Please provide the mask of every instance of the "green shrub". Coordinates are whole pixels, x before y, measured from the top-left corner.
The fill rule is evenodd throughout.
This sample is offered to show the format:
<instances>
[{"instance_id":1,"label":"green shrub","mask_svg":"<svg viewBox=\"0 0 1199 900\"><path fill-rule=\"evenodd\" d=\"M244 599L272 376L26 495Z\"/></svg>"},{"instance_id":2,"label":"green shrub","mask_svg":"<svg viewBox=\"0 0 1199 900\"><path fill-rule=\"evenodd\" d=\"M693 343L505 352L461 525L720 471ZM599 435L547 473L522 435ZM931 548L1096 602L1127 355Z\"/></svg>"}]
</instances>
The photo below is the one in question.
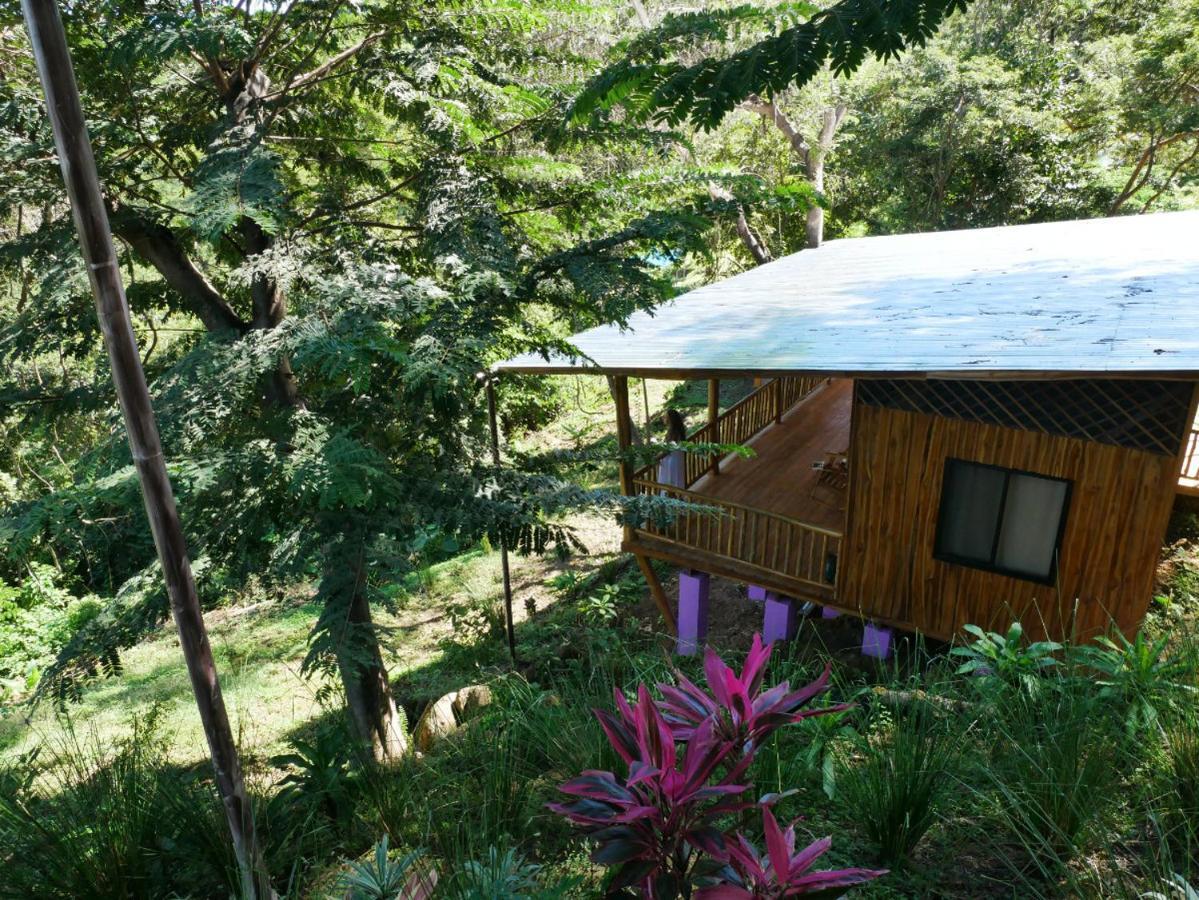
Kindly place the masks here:
<instances>
[{"instance_id":1,"label":"green shrub","mask_svg":"<svg viewBox=\"0 0 1199 900\"><path fill-rule=\"evenodd\" d=\"M981 781L996 803L998 820L1004 833L1018 844L1035 870L1045 876L1054 875L1085 845L1108 804L1116 800L1121 774L1115 763L1117 743L1111 712L1086 680L1050 679L1045 689L1036 693L1014 692L999 700L993 715L992 757L981 771ZM1004 862L1016 866L1015 860L1005 853Z\"/></svg>"},{"instance_id":2,"label":"green shrub","mask_svg":"<svg viewBox=\"0 0 1199 900\"><path fill-rule=\"evenodd\" d=\"M1185 684L1188 678L1193 679L1193 665L1181 656L1168 654L1169 634L1151 641L1141 629L1132 641L1117 632L1114 639L1105 636L1098 638L1094 645L1077 648L1074 653L1076 659L1097 674L1101 697L1114 702L1124 711L1126 727L1130 734L1143 733L1156 727L1161 714L1178 700L1195 693L1194 685Z\"/></svg>"},{"instance_id":3,"label":"green shrub","mask_svg":"<svg viewBox=\"0 0 1199 900\"><path fill-rule=\"evenodd\" d=\"M1017 685L1030 692L1038 691L1040 684L1039 677L1058 664L1054 654L1063 648L1060 643L1044 641L1024 645L1022 625L1016 621L1004 636L996 632L986 632L977 626L968 624L963 629L976 638L973 642L951 649L951 655L965 658L957 673L976 675L984 679L978 684L988 687L995 684Z\"/></svg>"},{"instance_id":4,"label":"green shrub","mask_svg":"<svg viewBox=\"0 0 1199 900\"><path fill-rule=\"evenodd\" d=\"M1163 818L1171 844L1191 850L1199 850L1199 713L1191 706L1185 708L1165 730L1165 764L1158 803L1163 809Z\"/></svg>"},{"instance_id":5,"label":"green shrub","mask_svg":"<svg viewBox=\"0 0 1199 900\"><path fill-rule=\"evenodd\" d=\"M0 701L6 694L19 697L37 687L42 670L71 639L100 613L102 606L98 598L91 596L76 597L64 586L59 572L51 566L33 563L29 568L27 577L14 587L0 581Z\"/></svg>"},{"instance_id":6,"label":"green shrub","mask_svg":"<svg viewBox=\"0 0 1199 900\"><path fill-rule=\"evenodd\" d=\"M238 882L222 808L209 780L173 768L165 762L165 743L153 715L134 721L131 733L105 754L97 742L83 743L74 734L39 760L22 760L0 779L0 853L0 897L119 898L123 900L177 896L224 898L236 891Z\"/></svg>"},{"instance_id":7,"label":"green shrub","mask_svg":"<svg viewBox=\"0 0 1199 900\"><path fill-rule=\"evenodd\" d=\"M956 786L961 735L956 729L920 703L879 734L861 737L852 755L843 758L837 781L837 795L863 832L877 847L880 861L891 866L905 860L936 821L950 793Z\"/></svg>"}]
</instances>

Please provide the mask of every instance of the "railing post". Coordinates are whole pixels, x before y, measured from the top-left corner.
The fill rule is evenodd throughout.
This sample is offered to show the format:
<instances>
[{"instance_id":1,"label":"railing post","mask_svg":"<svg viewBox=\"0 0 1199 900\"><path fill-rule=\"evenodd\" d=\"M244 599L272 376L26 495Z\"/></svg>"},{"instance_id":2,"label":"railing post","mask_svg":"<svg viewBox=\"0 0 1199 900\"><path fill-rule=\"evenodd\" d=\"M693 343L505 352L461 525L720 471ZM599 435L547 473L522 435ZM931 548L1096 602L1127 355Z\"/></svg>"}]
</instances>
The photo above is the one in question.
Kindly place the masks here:
<instances>
[{"instance_id":1,"label":"railing post","mask_svg":"<svg viewBox=\"0 0 1199 900\"><path fill-rule=\"evenodd\" d=\"M708 419L711 443L720 443L719 414L719 379L710 378L708 384ZM719 453L714 453L711 458L709 467L713 474L719 474Z\"/></svg>"},{"instance_id":2,"label":"railing post","mask_svg":"<svg viewBox=\"0 0 1199 900\"><path fill-rule=\"evenodd\" d=\"M627 456L631 446L631 422L629 408L628 381L626 376L612 376L611 381L611 388L615 403L618 447L621 455L619 467L621 493L626 496L632 496L634 492L633 487L632 466Z\"/></svg>"},{"instance_id":3,"label":"railing post","mask_svg":"<svg viewBox=\"0 0 1199 900\"><path fill-rule=\"evenodd\" d=\"M781 378L775 378L772 383L772 388L774 408L774 419L776 424L780 424L783 412L783 391L782 389L783 383Z\"/></svg>"}]
</instances>

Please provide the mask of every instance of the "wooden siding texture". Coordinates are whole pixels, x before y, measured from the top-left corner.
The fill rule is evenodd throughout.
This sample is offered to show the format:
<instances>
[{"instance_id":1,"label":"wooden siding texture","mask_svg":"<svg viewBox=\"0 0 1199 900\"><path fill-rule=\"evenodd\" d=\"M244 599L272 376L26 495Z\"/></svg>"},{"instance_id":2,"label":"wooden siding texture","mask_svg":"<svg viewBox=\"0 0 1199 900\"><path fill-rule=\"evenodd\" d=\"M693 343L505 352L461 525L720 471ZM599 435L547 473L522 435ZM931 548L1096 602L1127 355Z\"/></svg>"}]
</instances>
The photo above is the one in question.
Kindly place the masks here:
<instances>
[{"instance_id":1,"label":"wooden siding texture","mask_svg":"<svg viewBox=\"0 0 1199 900\"><path fill-rule=\"evenodd\" d=\"M1124 632L1134 631L1145 614L1182 459L1079 440L854 403L848 523L835 605L886 621L906 622L928 635L948 639L969 622L996 631L1019 619L1030 636L1088 636L1104 630L1112 620ZM1051 586L933 559L944 469L946 458L956 458L1068 479L1072 485L1056 580Z\"/></svg>"}]
</instances>

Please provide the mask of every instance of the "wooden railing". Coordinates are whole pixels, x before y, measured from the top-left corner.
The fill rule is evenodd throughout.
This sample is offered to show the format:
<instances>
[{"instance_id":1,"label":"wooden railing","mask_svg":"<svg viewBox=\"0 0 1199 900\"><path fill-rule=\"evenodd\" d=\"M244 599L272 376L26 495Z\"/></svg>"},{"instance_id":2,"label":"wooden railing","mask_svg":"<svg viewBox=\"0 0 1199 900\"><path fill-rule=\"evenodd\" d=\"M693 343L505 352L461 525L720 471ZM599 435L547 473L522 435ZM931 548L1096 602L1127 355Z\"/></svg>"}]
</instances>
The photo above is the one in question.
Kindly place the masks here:
<instances>
[{"instance_id":1,"label":"wooden railing","mask_svg":"<svg viewBox=\"0 0 1199 900\"><path fill-rule=\"evenodd\" d=\"M688 435L686 441L700 443L745 444L757 434L773 423L778 422L788 410L829 379L821 377L815 378L774 378L759 387L718 416L714 423L707 423ZM686 453L684 487L690 487L714 467L715 460L712 456ZM654 480L658 463L657 461L634 472L634 480Z\"/></svg>"},{"instance_id":2,"label":"wooden railing","mask_svg":"<svg viewBox=\"0 0 1199 900\"><path fill-rule=\"evenodd\" d=\"M820 588L834 588L842 537L840 533L781 515L709 497L687 490L667 486L648 479L634 480L634 493L672 497L704 508L680 512L668 525L645 524L634 530L661 542L700 551L705 555L719 557L760 571L766 575L778 575Z\"/></svg>"}]
</instances>

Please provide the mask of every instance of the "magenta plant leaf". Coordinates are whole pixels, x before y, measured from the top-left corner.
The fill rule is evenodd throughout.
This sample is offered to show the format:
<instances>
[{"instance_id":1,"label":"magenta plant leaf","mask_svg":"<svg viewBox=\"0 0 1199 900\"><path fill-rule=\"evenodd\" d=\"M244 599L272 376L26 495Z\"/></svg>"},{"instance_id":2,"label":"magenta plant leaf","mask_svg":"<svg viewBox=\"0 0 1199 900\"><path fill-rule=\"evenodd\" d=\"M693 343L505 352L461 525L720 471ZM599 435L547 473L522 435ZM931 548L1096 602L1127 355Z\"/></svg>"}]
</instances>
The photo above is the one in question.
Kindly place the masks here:
<instances>
[{"instance_id":1,"label":"magenta plant leaf","mask_svg":"<svg viewBox=\"0 0 1199 900\"><path fill-rule=\"evenodd\" d=\"M791 792L767 794L756 804L745 799L749 769L762 742L780 727L810 716L839 711L847 707L805 708L828 688L829 670L812 683L792 692L787 682L763 690L763 677L772 650L756 635L739 675L709 648L704 658L707 692L676 671L674 683L658 685L661 699L655 700L644 683L638 686L635 702L630 703L619 689L614 691L615 711L594 710L604 734L627 768L625 777L607 771L586 771L560 786L569 801L546 806L582 828L594 843L593 861L614 868L608 889L637 888L646 898L664 898L687 894L703 900L748 900L822 894L869 880L882 873L860 868L810 873L812 862L828 849L829 840L818 841L796 854L794 825L782 830L768 807ZM762 855L745 835L721 831L721 822L758 805L762 810L766 852ZM712 865L696 865L705 856L719 868L715 877Z\"/></svg>"},{"instance_id":2,"label":"magenta plant leaf","mask_svg":"<svg viewBox=\"0 0 1199 900\"><path fill-rule=\"evenodd\" d=\"M855 868L814 872L809 871L814 862L829 849L832 840L828 838L817 840L796 854L794 824L783 832L771 811L763 807L763 827L767 850L764 857L743 834L738 834L735 840L729 842L729 863L739 880L738 886L747 892L742 896L767 899L819 895L864 883L886 874L886 870ZM723 895L701 891L696 896L705 900Z\"/></svg>"}]
</instances>

